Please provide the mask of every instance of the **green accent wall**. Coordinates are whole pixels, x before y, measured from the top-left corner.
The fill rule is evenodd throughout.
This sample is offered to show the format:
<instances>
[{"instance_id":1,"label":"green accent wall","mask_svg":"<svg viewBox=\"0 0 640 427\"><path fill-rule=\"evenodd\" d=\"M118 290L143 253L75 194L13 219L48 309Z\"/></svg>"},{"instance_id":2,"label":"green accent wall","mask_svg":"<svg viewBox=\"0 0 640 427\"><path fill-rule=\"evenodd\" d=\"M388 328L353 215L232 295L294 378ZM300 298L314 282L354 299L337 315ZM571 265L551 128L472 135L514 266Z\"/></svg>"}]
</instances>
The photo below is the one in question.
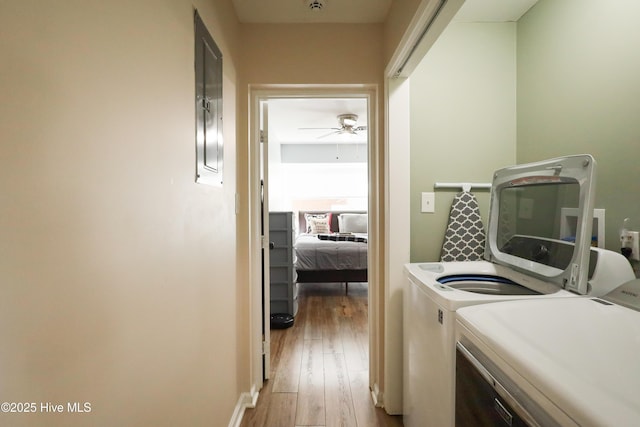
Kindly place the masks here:
<instances>
[{"instance_id":1,"label":"green accent wall","mask_svg":"<svg viewBox=\"0 0 640 427\"><path fill-rule=\"evenodd\" d=\"M605 248L616 251L620 249L619 230L625 217L630 217L630 229L640 230L640 23L640 2L629 0L541 0L516 23L451 23L411 77L411 262L438 260L449 209L455 191L436 190L435 214L420 213L420 192L433 191L433 183L439 181L490 181L492 172L500 167L572 154L591 153L597 161L596 208L606 208ZM488 212L488 192L477 191L485 225Z\"/></svg>"},{"instance_id":2,"label":"green accent wall","mask_svg":"<svg viewBox=\"0 0 640 427\"><path fill-rule=\"evenodd\" d=\"M448 27L411 76L411 135L411 262L438 261L451 204L457 190L434 190L434 182L476 182L491 183L494 170L515 164L516 125L516 23L464 23L454 22ZM488 190L473 190L479 202L485 228L487 223L490 194ZM435 192L435 213L421 213L421 192Z\"/></svg>"},{"instance_id":3,"label":"green accent wall","mask_svg":"<svg viewBox=\"0 0 640 427\"><path fill-rule=\"evenodd\" d=\"M517 39L517 163L523 163L570 154L590 153L597 160L596 208L606 208L606 248L617 251L620 247L619 230L625 217L631 218L631 229L640 230L640 2L627 0L541 0L518 22Z\"/></svg>"}]
</instances>

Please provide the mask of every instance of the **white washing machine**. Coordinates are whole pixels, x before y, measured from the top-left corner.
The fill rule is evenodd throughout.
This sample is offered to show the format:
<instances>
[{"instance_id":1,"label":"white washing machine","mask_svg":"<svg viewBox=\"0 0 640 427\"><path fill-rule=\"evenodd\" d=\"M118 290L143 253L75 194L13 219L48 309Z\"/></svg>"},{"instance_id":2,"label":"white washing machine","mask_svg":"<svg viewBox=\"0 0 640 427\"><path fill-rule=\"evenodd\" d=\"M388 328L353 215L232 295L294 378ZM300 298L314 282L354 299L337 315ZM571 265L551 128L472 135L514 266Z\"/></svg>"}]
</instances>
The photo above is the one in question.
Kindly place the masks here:
<instances>
[{"instance_id":1,"label":"white washing machine","mask_svg":"<svg viewBox=\"0 0 640 427\"><path fill-rule=\"evenodd\" d=\"M628 262L621 254L589 246L592 239L593 186L595 163L591 156L579 155L501 169L495 173L492 186L491 203L484 262L415 263L405 265L404 320L403 414L405 427L450 427L454 425L455 370L455 312L462 307L511 300L576 298L582 295L601 296L635 276ZM574 236L560 236L563 207L577 212Z\"/></svg>"},{"instance_id":2,"label":"white washing machine","mask_svg":"<svg viewBox=\"0 0 640 427\"><path fill-rule=\"evenodd\" d=\"M578 298L523 300L463 308L457 312L456 427L484 425L571 426L631 427L640 425L640 371L638 357L640 353L640 280L636 279L622 285L602 298Z\"/></svg>"}]
</instances>

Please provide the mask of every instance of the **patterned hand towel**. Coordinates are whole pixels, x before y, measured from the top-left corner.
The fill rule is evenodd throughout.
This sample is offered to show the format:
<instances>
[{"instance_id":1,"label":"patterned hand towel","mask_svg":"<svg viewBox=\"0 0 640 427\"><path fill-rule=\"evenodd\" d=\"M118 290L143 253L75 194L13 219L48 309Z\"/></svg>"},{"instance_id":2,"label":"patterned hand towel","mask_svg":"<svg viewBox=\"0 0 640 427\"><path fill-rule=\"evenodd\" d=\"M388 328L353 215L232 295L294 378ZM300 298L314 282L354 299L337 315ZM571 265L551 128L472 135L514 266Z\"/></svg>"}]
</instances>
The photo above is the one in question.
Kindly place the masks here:
<instances>
[{"instance_id":1,"label":"patterned hand towel","mask_svg":"<svg viewBox=\"0 0 640 427\"><path fill-rule=\"evenodd\" d=\"M448 225L445 234L441 255L441 261L474 261L483 259L485 243L485 233L477 201L474 195L466 191L457 194L453 200L450 212Z\"/></svg>"}]
</instances>

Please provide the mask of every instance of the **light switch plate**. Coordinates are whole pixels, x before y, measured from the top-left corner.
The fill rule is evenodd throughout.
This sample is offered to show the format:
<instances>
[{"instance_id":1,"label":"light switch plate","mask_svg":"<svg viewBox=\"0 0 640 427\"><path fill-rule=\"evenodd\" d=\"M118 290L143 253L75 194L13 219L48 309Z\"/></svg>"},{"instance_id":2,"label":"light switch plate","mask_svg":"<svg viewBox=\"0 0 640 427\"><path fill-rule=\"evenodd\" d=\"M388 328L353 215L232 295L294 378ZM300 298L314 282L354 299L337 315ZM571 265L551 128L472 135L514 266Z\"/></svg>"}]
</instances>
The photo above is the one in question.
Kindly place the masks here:
<instances>
[{"instance_id":1,"label":"light switch plate","mask_svg":"<svg viewBox=\"0 0 640 427\"><path fill-rule=\"evenodd\" d=\"M421 193L422 198L421 199L421 212L426 213L434 213L435 211L435 193L431 192L425 192Z\"/></svg>"}]
</instances>

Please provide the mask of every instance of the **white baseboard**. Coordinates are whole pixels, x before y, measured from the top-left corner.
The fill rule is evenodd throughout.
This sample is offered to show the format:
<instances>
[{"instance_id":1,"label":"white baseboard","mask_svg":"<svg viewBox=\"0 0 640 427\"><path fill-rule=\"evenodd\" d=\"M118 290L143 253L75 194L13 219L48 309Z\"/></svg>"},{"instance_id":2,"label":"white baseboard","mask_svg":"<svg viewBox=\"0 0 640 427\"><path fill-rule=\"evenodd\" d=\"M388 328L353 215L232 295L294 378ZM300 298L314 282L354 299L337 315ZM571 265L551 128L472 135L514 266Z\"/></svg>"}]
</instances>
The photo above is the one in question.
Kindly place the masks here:
<instances>
[{"instance_id":1,"label":"white baseboard","mask_svg":"<svg viewBox=\"0 0 640 427\"><path fill-rule=\"evenodd\" d=\"M371 393L373 401L375 407L384 407L382 394L377 383L375 383L371 389Z\"/></svg>"},{"instance_id":2,"label":"white baseboard","mask_svg":"<svg viewBox=\"0 0 640 427\"><path fill-rule=\"evenodd\" d=\"M231 419L228 425L230 427L239 427L241 423L244 413L247 408L255 408L259 394L255 386L251 388L251 392L245 392L240 395L233 414Z\"/></svg>"}]
</instances>

